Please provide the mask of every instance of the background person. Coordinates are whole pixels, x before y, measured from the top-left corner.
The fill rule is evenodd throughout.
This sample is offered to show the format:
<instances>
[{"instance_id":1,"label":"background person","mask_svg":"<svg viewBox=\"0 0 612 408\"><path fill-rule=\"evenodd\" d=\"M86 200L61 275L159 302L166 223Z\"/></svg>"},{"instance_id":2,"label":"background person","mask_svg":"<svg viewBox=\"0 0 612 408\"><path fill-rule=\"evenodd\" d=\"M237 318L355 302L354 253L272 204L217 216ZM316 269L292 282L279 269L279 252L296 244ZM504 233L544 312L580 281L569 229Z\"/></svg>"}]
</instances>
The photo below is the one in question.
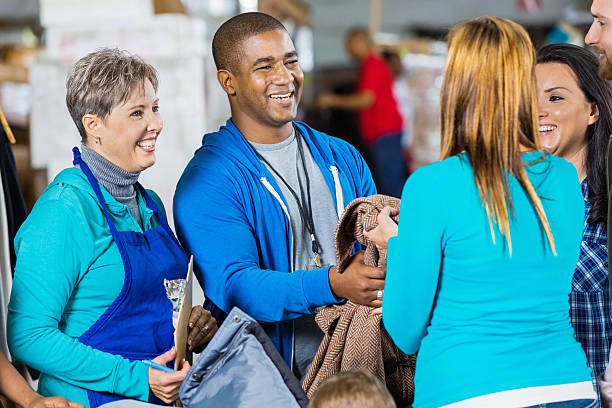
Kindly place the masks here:
<instances>
[{"instance_id":1,"label":"background person","mask_svg":"<svg viewBox=\"0 0 612 408\"><path fill-rule=\"evenodd\" d=\"M360 129L369 150L368 158L372 165L375 179L380 193L396 197L401 195L403 185L406 178L406 166L402 153L402 138L403 120L393 90L394 82L393 75L389 66L385 60L376 50L373 42L367 30L359 26L348 31L345 37L346 48L350 55L361 64L356 92L348 95L326 94L320 95L316 103L319 108L335 108L351 110L357 110Z\"/></svg>"},{"instance_id":2,"label":"background person","mask_svg":"<svg viewBox=\"0 0 612 408\"><path fill-rule=\"evenodd\" d=\"M574 165L578 173L585 206L585 218L579 259L573 278L570 299L570 312L576 338L582 345L595 378L603 373L607 364L612 336L612 306L609 287L607 238L606 229L608 204L606 180L606 154L609 137L612 133L612 115L611 111L612 93L610 86L598 76L598 62L596 57L586 49L568 44L553 44L542 47L537 53L536 75L538 87L539 129L543 148L556 156L562 157Z\"/></svg>"},{"instance_id":3,"label":"background person","mask_svg":"<svg viewBox=\"0 0 612 408\"><path fill-rule=\"evenodd\" d=\"M387 272L383 308L383 321L394 342L406 353L418 353L415 381L415 407L524 407L528 406L595 407L597 402L585 356L572 334L567 303L583 230L584 207L575 168L564 160L542 152L538 133L534 51L527 32L516 23L495 17L481 17L453 27L449 37L449 54L441 94L442 160L420 169L411 176L403 190L398 227L389 217L390 209L381 213L378 227L367 235L382 248L387 248Z\"/></svg>"},{"instance_id":4,"label":"background person","mask_svg":"<svg viewBox=\"0 0 612 408\"><path fill-rule=\"evenodd\" d=\"M158 196L137 183L140 172L155 164L155 147L163 126L157 94L158 77L154 68L137 57L115 49L103 49L85 56L75 64L68 78L66 100L69 111L82 137L81 149L74 148L74 167L62 170L47 188L20 229L16 238L17 263L8 314L8 341L12 354L19 360L40 371L39 392L44 395L60 395L92 408L117 399L128 398L170 403L178 398L178 389L190 367L186 362L179 372L169 373L151 368L140 360L150 359L164 365L173 361L175 354L173 343L172 305L166 295L164 280L185 279L189 260L167 223L164 209ZM190 340L194 348L210 340L216 328L216 321L199 306L192 311Z\"/></svg>"},{"instance_id":5,"label":"background person","mask_svg":"<svg viewBox=\"0 0 612 408\"><path fill-rule=\"evenodd\" d=\"M599 67L598 72L601 78L607 81L612 80L612 32L609 25L612 20L612 0L593 0L591 7L591 13L593 17L593 21L585 37L585 43L593 48L598 55Z\"/></svg>"},{"instance_id":6,"label":"background person","mask_svg":"<svg viewBox=\"0 0 612 408\"><path fill-rule=\"evenodd\" d=\"M591 7L591 13L593 17L593 21L585 37L585 43L593 47L594 51L599 54L599 67L598 72L600 77L606 81L612 80L612 32L609 25L612 20L612 1L608 0L593 0ZM602 405L605 407L612 407L612 365L609 360L604 374L599 377L599 387ZM612 352L609 358L612 359Z\"/></svg>"}]
</instances>

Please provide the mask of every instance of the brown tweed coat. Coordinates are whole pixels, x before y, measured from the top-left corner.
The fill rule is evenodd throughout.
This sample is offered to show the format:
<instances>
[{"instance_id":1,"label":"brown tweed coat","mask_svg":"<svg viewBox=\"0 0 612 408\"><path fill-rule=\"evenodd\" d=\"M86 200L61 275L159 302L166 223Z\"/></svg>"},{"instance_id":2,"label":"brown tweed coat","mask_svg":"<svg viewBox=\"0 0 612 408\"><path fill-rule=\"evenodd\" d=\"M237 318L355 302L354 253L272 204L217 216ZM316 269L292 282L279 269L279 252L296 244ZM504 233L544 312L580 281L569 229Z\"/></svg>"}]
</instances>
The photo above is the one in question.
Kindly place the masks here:
<instances>
[{"instance_id":1,"label":"brown tweed coat","mask_svg":"<svg viewBox=\"0 0 612 408\"><path fill-rule=\"evenodd\" d=\"M414 393L414 386L413 382L416 357L404 354L395 346L390 337L384 329L380 315L370 315L373 308L359 305L348 301L344 304L325 307L315 316L315 320L325 334L324 338L304 379L302 386L310 399L319 385L325 378L340 372L353 369L365 369L372 373L386 385L400 407L412 404ZM382 195L375 195L370 197L354 199L346 208L336 229L335 240L338 270L341 274L348 265L352 254L352 249L356 241L366 246L364 260L367 265L386 267L386 256L379 254L375 245L365 238L363 231L373 229L377 224L377 216L386 205L399 209L400 199Z\"/></svg>"}]
</instances>

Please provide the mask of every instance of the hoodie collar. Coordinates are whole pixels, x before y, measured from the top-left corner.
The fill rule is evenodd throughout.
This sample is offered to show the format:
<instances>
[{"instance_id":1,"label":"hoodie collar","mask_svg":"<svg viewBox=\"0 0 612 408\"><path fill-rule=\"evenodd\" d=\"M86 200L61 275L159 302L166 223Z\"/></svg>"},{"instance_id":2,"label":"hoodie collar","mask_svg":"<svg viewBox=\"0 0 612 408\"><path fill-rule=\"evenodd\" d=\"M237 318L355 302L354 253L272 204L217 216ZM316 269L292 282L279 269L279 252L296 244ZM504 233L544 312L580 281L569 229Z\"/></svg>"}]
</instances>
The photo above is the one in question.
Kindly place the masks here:
<instances>
[{"instance_id":1,"label":"hoodie collar","mask_svg":"<svg viewBox=\"0 0 612 408\"><path fill-rule=\"evenodd\" d=\"M218 132L211 133L204 136L203 141L203 148L217 148L227 153L239 162L249 162L248 166L252 171L256 171L259 177L264 176L268 176L268 172L255 153L253 149L239 129L234 124L230 117L225 125L220 128ZM334 164L333 156L328 142L325 138L315 137L315 133L319 133L304 123L294 121L293 124L300 132L306 142L315 161L320 164L324 164L328 168Z\"/></svg>"}]
</instances>

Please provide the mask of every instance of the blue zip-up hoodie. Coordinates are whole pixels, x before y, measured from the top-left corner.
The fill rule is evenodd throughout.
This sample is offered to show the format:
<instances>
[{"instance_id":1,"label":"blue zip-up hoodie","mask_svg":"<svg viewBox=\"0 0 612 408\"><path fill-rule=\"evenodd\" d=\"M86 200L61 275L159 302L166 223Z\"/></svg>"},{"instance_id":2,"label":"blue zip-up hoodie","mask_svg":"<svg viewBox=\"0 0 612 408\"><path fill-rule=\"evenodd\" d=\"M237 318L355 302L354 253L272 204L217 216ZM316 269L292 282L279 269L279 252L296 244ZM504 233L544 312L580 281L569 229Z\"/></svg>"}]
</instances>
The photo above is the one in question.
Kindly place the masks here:
<instances>
[{"instance_id":1,"label":"blue zip-up hoodie","mask_svg":"<svg viewBox=\"0 0 612 408\"><path fill-rule=\"evenodd\" d=\"M293 348L293 319L313 312L315 308L338 302L329 285L328 267L311 271L297 270L292 272L292 237L286 200L273 176L261 162L242 134L230 120L217 132L205 134L203 144L195 153L179 181L174 199L174 219L178 237L186 250L194 255L195 265L194 271L208 298L212 303L226 313L235 305L260 322L286 362L291 367ZM340 215L344 207L355 198L375 194L376 189L369 170L361 155L348 143L315 130L303 123L294 122L304 138L315 161L321 170Z\"/></svg>"}]
</instances>

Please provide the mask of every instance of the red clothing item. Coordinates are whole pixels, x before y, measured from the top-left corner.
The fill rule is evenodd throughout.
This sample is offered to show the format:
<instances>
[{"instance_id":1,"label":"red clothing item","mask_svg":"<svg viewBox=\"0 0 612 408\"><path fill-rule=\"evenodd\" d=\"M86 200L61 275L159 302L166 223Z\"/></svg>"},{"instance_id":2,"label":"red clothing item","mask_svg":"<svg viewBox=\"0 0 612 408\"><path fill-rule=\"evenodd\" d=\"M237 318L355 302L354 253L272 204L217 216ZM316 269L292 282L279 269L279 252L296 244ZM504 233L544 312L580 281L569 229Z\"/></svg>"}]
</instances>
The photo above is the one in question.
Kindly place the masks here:
<instances>
[{"instance_id":1,"label":"red clothing item","mask_svg":"<svg viewBox=\"0 0 612 408\"><path fill-rule=\"evenodd\" d=\"M375 100L372 106L366 109L359 111L358 116L360 128L366 143L370 145L383 136L388 134L402 132L402 117L398 108L396 99L393 92L393 77L391 71L386 62L382 57L374 53L370 53L362 65L359 75L357 90L360 91L368 90L373 92L375 96Z\"/></svg>"}]
</instances>

